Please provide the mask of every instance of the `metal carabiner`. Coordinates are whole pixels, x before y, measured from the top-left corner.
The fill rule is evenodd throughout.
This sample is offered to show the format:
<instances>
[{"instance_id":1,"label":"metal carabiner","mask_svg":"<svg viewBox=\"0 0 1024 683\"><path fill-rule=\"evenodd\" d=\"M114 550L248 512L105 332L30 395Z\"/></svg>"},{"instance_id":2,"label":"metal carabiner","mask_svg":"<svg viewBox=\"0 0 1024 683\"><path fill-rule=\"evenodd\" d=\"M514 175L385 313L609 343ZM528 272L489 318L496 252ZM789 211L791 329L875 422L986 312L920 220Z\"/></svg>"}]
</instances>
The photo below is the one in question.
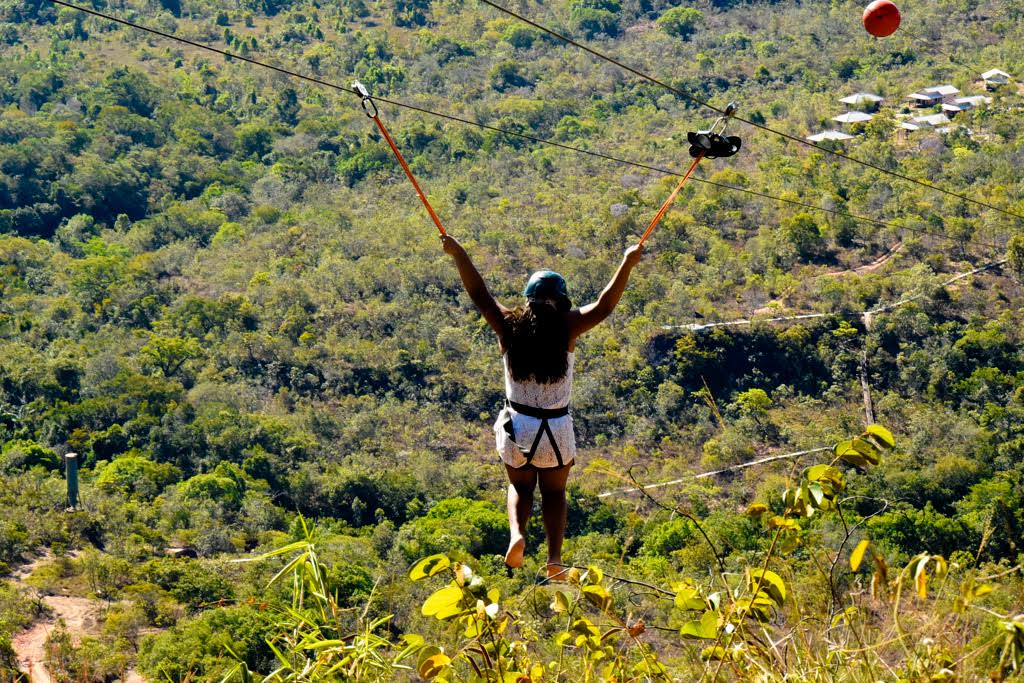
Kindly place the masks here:
<instances>
[{"instance_id":1,"label":"metal carabiner","mask_svg":"<svg viewBox=\"0 0 1024 683\"><path fill-rule=\"evenodd\" d=\"M375 103L371 97L367 88L359 81L357 80L352 82L352 86L361 97L361 104L364 111L369 118L375 119L380 115Z\"/></svg>"},{"instance_id":2,"label":"metal carabiner","mask_svg":"<svg viewBox=\"0 0 1024 683\"><path fill-rule=\"evenodd\" d=\"M728 122L735 114L738 107L735 102L730 102L727 106L723 115L717 119L707 132L720 135L724 135ZM721 129L716 131L716 128L721 124Z\"/></svg>"}]
</instances>

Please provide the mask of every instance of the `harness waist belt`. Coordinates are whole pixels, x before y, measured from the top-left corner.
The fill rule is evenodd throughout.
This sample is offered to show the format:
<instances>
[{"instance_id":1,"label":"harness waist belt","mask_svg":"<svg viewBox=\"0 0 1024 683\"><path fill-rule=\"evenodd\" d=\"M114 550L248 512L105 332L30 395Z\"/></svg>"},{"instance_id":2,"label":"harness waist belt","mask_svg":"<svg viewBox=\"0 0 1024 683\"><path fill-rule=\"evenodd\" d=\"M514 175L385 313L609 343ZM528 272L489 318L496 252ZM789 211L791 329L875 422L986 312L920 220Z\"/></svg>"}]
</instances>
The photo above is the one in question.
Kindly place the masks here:
<instances>
[{"instance_id":1,"label":"harness waist belt","mask_svg":"<svg viewBox=\"0 0 1024 683\"><path fill-rule=\"evenodd\" d=\"M547 420L565 416L569 414L569 406L552 409L546 409L527 405L514 402L506 398L506 404L517 412L526 416L541 420L541 424L538 429L532 445L528 450L519 445L519 448L525 457L527 465L531 464L541 440L542 436L547 435L555 455L559 467L565 466L557 443ZM515 440L514 429L509 433ZM511 420L509 420L506 430L511 427Z\"/></svg>"},{"instance_id":2,"label":"harness waist belt","mask_svg":"<svg viewBox=\"0 0 1024 683\"><path fill-rule=\"evenodd\" d=\"M565 416L569 414L569 405L560 408L550 409L540 408L519 403L506 399L506 403L517 412L526 416L544 420L557 418Z\"/></svg>"}]
</instances>

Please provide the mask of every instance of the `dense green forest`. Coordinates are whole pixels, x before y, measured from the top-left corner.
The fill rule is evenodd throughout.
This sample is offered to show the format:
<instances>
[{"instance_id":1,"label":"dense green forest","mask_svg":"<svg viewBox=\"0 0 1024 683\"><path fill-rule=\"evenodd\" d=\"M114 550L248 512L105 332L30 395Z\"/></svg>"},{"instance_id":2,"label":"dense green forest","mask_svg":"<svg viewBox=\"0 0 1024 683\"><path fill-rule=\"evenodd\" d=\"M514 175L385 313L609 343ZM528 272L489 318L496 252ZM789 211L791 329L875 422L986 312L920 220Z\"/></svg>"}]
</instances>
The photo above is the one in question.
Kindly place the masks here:
<instances>
[{"instance_id":1,"label":"dense green forest","mask_svg":"<svg viewBox=\"0 0 1024 683\"><path fill-rule=\"evenodd\" d=\"M35 620L55 619L45 595L95 600L97 623L82 632L59 627L50 634L45 665L56 681L245 681L275 673L271 680L579 681L584 680L930 681L1019 680L1024 670L1024 289L1024 101L1016 81L986 93L979 74L994 68L1024 77L1024 7L1009 0L906 0L901 31L881 41L864 33L858 2L826 1L509 0L515 10L718 107L735 100L744 118L801 139L831 126L845 96L865 90L885 97L879 115L832 148L878 167L865 167L739 122L729 128L745 142L737 157L702 162L689 183L652 237L614 317L579 341L573 407L581 455L571 478L567 559L579 568L564 586L538 585L543 531L535 520L525 569L506 572L505 476L494 451L491 425L504 397L496 339L470 303L428 217L357 98L39 0L0 0L0 655L4 681L17 676L16 638ZM527 135L672 170L687 167L686 132L708 127L716 114L474 0L82 0L92 9L346 87L357 77L375 94ZM467 248L499 300L514 305L528 272L547 266L565 274L575 303L591 302L679 179L380 103L381 114L447 227ZM943 83L993 101L956 115L946 130L903 130L910 92ZM81 506L68 513L61 458L74 451L81 462ZM697 479L690 476L802 450L813 452ZM995 206L991 209L899 179L889 170ZM679 479L643 494L618 490ZM700 327L743 318L751 325Z\"/></svg>"}]
</instances>

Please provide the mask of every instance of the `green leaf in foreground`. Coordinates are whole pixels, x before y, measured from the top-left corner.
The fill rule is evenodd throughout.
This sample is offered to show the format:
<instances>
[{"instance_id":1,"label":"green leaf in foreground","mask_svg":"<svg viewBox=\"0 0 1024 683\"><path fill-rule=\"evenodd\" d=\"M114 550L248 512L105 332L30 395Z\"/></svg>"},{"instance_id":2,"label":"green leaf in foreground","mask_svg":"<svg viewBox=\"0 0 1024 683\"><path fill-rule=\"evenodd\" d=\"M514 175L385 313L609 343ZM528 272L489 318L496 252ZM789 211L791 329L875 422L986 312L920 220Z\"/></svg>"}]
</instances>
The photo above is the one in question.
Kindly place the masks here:
<instances>
[{"instance_id":1,"label":"green leaf in foreground","mask_svg":"<svg viewBox=\"0 0 1024 683\"><path fill-rule=\"evenodd\" d=\"M895 448L895 441L893 435L888 429L876 424L872 424L865 429L865 433L874 437L879 440L881 444L890 449Z\"/></svg>"},{"instance_id":2,"label":"green leaf in foreground","mask_svg":"<svg viewBox=\"0 0 1024 683\"><path fill-rule=\"evenodd\" d=\"M607 611L613 603L613 599L610 593L600 585L587 585L582 590L582 594L589 602L602 611Z\"/></svg>"},{"instance_id":3,"label":"green leaf in foreground","mask_svg":"<svg viewBox=\"0 0 1024 683\"><path fill-rule=\"evenodd\" d=\"M762 592L772 599L776 604L781 606L785 600L786 596L786 588L783 579L777 574L771 570L751 569L749 572L749 584L752 591Z\"/></svg>"},{"instance_id":4,"label":"green leaf in foreground","mask_svg":"<svg viewBox=\"0 0 1024 683\"><path fill-rule=\"evenodd\" d=\"M461 611L459 604L463 596L462 589L454 585L450 585L442 588L432 594L424 603L421 611L424 616L435 616L438 620L443 620L456 615Z\"/></svg>"},{"instance_id":5,"label":"green leaf in foreground","mask_svg":"<svg viewBox=\"0 0 1024 683\"><path fill-rule=\"evenodd\" d=\"M433 576L442 571L450 566L450 561L448 557L442 554L437 554L422 559L415 564L410 571L409 577L412 581L416 581Z\"/></svg>"},{"instance_id":6,"label":"green leaf in foreground","mask_svg":"<svg viewBox=\"0 0 1024 683\"><path fill-rule=\"evenodd\" d=\"M422 658L418 664L417 670L421 677L428 679L436 677L443 672L444 668L451 663L451 659L442 652L441 652Z\"/></svg>"},{"instance_id":7,"label":"green leaf in foreground","mask_svg":"<svg viewBox=\"0 0 1024 683\"><path fill-rule=\"evenodd\" d=\"M700 595L699 589L697 587L680 582L673 586L676 592L674 600L676 608L687 610L702 610L707 607L707 603Z\"/></svg>"},{"instance_id":8,"label":"green leaf in foreground","mask_svg":"<svg viewBox=\"0 0 1024 683\"><path fill-rule=\"evenodd\" d=\"M869 539L862 539L855 548L850 557L850 566L852 571L857 571L862 563L865 553L870 543Z\"/></svg>"},{"instance_id":9,"label":"green leaf in foreground","mask_svg":"<svg viewBox=\"0 0 1024 683\"><path fill-rule=\"evenodd\" d=\"M708 640L713 639L717 636L718 614L710 610L704 613L699 621L696 620L687 622L681 627L680 632L681 637L693 639L704 639Z\"/></svg>"}]
</instances>

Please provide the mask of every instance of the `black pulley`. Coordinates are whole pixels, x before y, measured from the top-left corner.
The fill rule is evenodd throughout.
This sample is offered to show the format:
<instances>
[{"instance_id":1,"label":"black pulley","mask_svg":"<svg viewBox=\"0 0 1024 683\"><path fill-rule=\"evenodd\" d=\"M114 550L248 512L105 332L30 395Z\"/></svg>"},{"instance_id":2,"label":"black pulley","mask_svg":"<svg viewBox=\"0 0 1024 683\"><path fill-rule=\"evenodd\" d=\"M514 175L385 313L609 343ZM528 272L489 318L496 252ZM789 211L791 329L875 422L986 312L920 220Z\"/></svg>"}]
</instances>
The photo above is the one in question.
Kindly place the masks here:
<instances>
[{"instance_id":1,"label":"black pulley","mask_svg":"<svg viewBox=\"0 0 1024 683\"><path fill-rule=\"evenodd\" d=\"M689 153L692 158L720 158L734 156L741 148L741 139L736 136L725 136L726 129L729 121L734 115L737 109L736 102L730 102L720 116L709 129L695 132L688 132L687 137L690 144Z\"/></svg>"},{"instance_id":2,"label":"black pulley","mask_svg":"<svg viewBox=\"0 0 1024 683\"><path fill-rule=\"evenodd\" d=\"M735 155L741 147L741 139L736 136L725 136L709 131L688 132L687 137L690 144L689 153L691 157L696 158L702 155L706 158L720 158Z\"/></svg>"}]
</instances>

